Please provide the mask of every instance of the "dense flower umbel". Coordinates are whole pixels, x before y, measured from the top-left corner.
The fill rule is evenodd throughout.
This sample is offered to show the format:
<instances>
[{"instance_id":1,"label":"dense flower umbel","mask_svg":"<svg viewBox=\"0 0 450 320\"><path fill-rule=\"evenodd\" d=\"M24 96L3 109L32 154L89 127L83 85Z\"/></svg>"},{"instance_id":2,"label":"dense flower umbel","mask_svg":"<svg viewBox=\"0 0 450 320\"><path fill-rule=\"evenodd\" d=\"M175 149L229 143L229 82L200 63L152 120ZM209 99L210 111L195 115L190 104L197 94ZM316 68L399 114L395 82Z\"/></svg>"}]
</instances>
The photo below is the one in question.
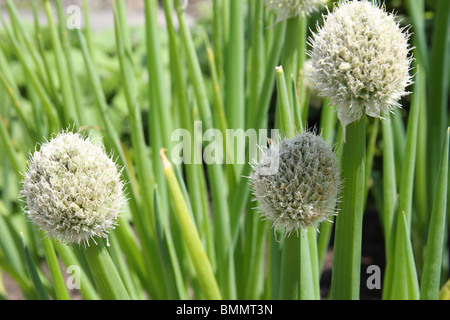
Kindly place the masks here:
<instances>
[{"instance_id":1,"label":"dense flower umbel","mask_svg":"<svg viewBox=\"0 0 450 320\"><path fill-rule=\"evenodd\" d=\"M265 4L268 9L276 14L277 22L294 17L299 16L305 16L310 14L318 9L322 4L322 0L265 0Z\"/></svg>"},{"instance_id":2,"label":"dense flower umbel","mask_svg":"<svg viewBox=\"0 0 450 320\"><path fill-rule=\"evenodd\" d=\"M84 138L77 133L63 132L42 145L39 151L35 151L28 161L28 170L23 183L23 189L21 193L26 199L26 206L25 210L30 220L49 235L66 243L87 243L96 236L107 238L108 230L114 226L123 201L122 193L123 184L120 179L120 174L115 163L105 152L104 147L92 143L89 138Z\"/></svg>"},{"instance_id":3,"label":"dense flower umbel","mask_svg":"<svg viewBox=\"0 0 450 320\"><path fill-rule=\"evenodd\" d=\"M312 75L319 96L328 97L337 109L337 115L344 128L348 124L358 120L365 114L374 117L382 117L399 105L398 100L408 93L404 90L412 82L409 73L411 59L408 55L410 50L408 43L409 36L399 25L395 20L395 16L386 12L376 4L364 0L362 1L345 1L334 8L333 12L326 15L323 27L318 27L318 31L310 40L313 51L309 52L313 68Z\"/></svg>"},{"instance_id":4,"label":"dense flower umbel","mask_svg":"<svg viewBox=\"0 0 450 320\"><path fill-rule=\"evenodd\" d=\"M255 198L259 203L259 208L263 216L272 221L275 230L284 229L286 234L311 226L315 227L330 216L336 213L336 204L341 182L337 158L329 144L321 137L311 132L305 131L291 139L286 138L264 150L261 154L259 162L253 164L253 172L250 177ZM267 167L274 164L278 164L278 170L268 173Z\"/></svg>"}]
</instances>

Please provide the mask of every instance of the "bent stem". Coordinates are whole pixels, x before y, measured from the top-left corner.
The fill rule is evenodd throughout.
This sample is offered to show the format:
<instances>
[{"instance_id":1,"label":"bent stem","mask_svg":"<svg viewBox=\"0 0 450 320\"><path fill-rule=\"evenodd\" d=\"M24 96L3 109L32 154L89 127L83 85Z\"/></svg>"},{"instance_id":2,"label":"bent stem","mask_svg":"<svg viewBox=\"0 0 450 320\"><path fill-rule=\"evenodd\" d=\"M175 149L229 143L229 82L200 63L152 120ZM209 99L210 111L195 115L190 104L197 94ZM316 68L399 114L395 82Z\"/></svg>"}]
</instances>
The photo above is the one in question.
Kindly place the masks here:
<instances>
[{"instance_id":1,"label":"bent stem","mask_svg":"<svg viewBox=\"0 0 450 320\"><path fill-rule=\"evenodd\" d=\"M171 164L164 153L164 149L161 149L160 154L171 197L174 205L178 221L180 225L183 237L194 265L201 288L203 289L204 297L211 300L220 300L221 298L217 283L212 270L211 265L202 244L198 233L190 214L190 212Z\"/></svg>"},{"instance_id":2,"label":"bent stem","mask_svg":"<svg viewBox=\"0 0 450 320\"><path fill-rule=\"evenodd\" d=\"M339 204L340 212L336 220L336 228L331 289L331 295L332 299L359 299L360 272L361 250L362 222L364 201L365 177L366 119L364 117L358 121L350 124L347 128L347 140L343 146L343 170L342 174L344 185L342 200Z\"/></svg>"}]
</instances>

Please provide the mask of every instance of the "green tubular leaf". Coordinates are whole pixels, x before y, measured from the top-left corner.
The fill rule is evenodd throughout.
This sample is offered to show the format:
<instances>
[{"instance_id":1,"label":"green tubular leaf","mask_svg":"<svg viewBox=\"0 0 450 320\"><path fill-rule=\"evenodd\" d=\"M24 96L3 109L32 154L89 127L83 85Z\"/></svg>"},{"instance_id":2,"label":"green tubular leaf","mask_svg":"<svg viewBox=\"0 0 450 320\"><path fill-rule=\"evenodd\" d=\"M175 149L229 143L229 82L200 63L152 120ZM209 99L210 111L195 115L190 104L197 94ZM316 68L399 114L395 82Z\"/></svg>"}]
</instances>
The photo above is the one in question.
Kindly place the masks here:
<instances>
[{"instance_id":1,"label":"green tubular leaf","mask_svg":"<svg viewBox=\"0 0 450 320\"><path fill-rule=\"evenodd\" d=\"M253 14L253 20L251 24L251 36L250 53L247 58L247 64L249 67L249 75L247 76L248 96L246 103L246 129L250 128L257 114L259 94L263 80L264 64L264 3L259 0L253 0L249 2L249 4Z\"/></svg>"},{"instance_id":2,"label":"green tubular leaf","mask_svg":"<svg viewBox=\"0 0 450 320\"><path fill-rule=\"evenodd\" d=\"M55 289L56 299L61 300L70 300L70 298L59 264L53 245L52 241L47 237L43 231L41 231L41 235L42 239L41 241L43 245L45 256L49 270L53 283Z\"/></svg>"},{"instance_id":3,"label":"green tubular leaf","mask_svg":"<svg viewBox=\"0 0 450 320\"><path fill-rule=\"evenodd\" d=\"M343 166L342 177L344 183L342 196L342 200L339 204L340 211L336 221L336 228L331 289L331 295L332 299L359 299L360 273L361 249L362 224L364 200L365 172L366 124L366 119L364 117L358 121L347 125L347 139L343 146L342 165Z\"/></svg>"},{"instance_id":4,"label":"green tubular leaf","mask_svg":"<svg viewBox=\"0 0 450 320\"><path fill-rule=\"evenodd\" d=\"M294 124L292 116L288 93L285 79L284 74L283 67L279 66L280 67L276 67L276 78L278 94L278 101L277 108L279 108L281 136L294 137Z\"/></svg>"},{"instance_id":5,"label":"green tubular leaf","mask_svg":"<svg viewBox=\"0 0 450 320\"><path fill-rule=\"evenodd\" d=\"M194 224L187 204L175 174L172 166L162 150L161 151L161 157L164 168L164 172L166 177L171 197L174 204L178 220L180 225L184 240L191 256L203 293L206 299L221 299L221 297L216 280L212 271L211 265L201 242L196 228Z\"/></svg>"},{"instance_id":6,"label":"green tubular leaf","mask_svg":"<svg viewBox=\"0 0 450 320\"><path fill-rule=\"evenodd\" d=\"M448 108L447 104L448 98L448 89L449 77L448 73L450 61L450 34L449 30L450 26L450 2L446 0L441 0L437 3L434 23L433 38L433 43L431 51L429 69L429 87L427 115L427 152L428 202L431 203L434 195L434 188L436 185L440 151L444 141L443 133L448 125Z\"/></svg>"},{"instance_id":7,"label":"green tubular leaf","mask_svg":"<svg viewBox=\"0 0 450 320\"><path fill-rule=\"evenodd\" d=\"M323 104L321 116L320 126L320 130L323 138L331 144L335 141L335 129L337 121L337 116L332 107L329 105L326 99ZM331 237L331 233L333 228L333 223L324 222L320 225L319 230L317 246L318 252L318 265L320 273L322 272L325 259L326 253L328 249ZM334 216L329 219L334 221Z\"/></svg>"},{"instance_id":8,"label":"green tubular leaf","mask_svg":"<svg viewBox=\"0 0 450 320\"><path fill-rule=\"evenodd\" d=\"M245 92L244 77L245 68L244 65L244 56L245 52L244 45L244 2L241 0L229 0L230 9L229 40L226 47L227 57L225 65L225 109L227 113L227 121L230 127L234 129L245 128L245 123L244 92Z\"/></svg>"},{"instance_id":9,"label":"green tubular leaf","mask_svg":"<svg viewBox=\"0 0 450 320\"><path fill-rule=\"evenodd\" d=\"M411 231L411 218L413 185L415 168L415 162L416 156L419 113L421 104L422 81L420 74L424 71L419 70L417 74L416 83L409 116L406 137L406 144L404 152L404 159L410 159L404 163L403 161L398 208L393 220L393 225L390 234L390 238L387 243L387 263L384 284L383 299L403 298L412 299L418 299L418 283L415 263L412 251L411 239L409 238ZM407 230L403 230L403 221L405 218ZM403 281L399 280L403 277L408 277ZM404 270L408 270L407 274Z\"/></svg>"},{"instance_id":10,"label":"green tubular leaf","mask_svg":"<svg viewBox=\"0 0 450 320\"><path fill-rule=\"evenodd\" d=\"M395 263L393 263L393 275L391 279L391 284L387 284L391 286L390 296L386 299L401 300L399 299L408 300L417 300L419 297L419 289L418 278L413 255L412 246L410 239L409 227L409 223L406 216L403 212L398 212L397 227L395 233L395 241L396 245L394 249L393 255L395 258Z\"/></svg>"},{"instance_id":11,"label":"green tubular leaf","mask_svg":"<svg viewBox=\"0 0 450 320\"><path fill-rule=\"evenodd\" d=\"M191 78L200 113L201 119L204 122L206 129L212 128L212 115L208 99L208 97L199 60L197 56L196 51L190 30L187 23L182 6L181 1L175 1L175 7L177 14L179 23L181 39L185 50L189 73Z\"/></svg>"},{"instance_id":12,"label":"green tubular leaf","mask_svg":"<svg viewBox=\"0 0 450 320\"><path fill-rule=\"evenodd\" d=\"M171 149L170 135L172 131L172 118L169 112L169 92L166 87L165 74L161 57L159 34L158 33L157 16L158 2L155 0L144 0L145 8L146 34L147 54L150 58L148 60L148 71L151 76L149 81L150 91L148 91L154 95L154 102L157 104L152 106L157 108L159 118L152 120L159 121L162 139L162 147L172 150Z\"/></svg>"},{"instance_id":13,"label":"green tubular leaf","mask_svg":"<svg viewBox=\"0 0 450 320\"><path fill-rule=\"evenodd\" d=\"M37 295L39 300L49 300L49 297L47 292L44 286L38 273L37 267L36 266L32 258L27 245L26 244L23 235L21 234L22 239L23 251L24 251L26 264Z\"/></svg>"},{"instance_id":14,"label":"green tubular leaf","mask_svg":"<svg viewBox=\"0 0 450 320\"><path fill-rule=\"evenodd\" d=\"M422 81L420 75L421 71L419 69L416 79L416 84L414 90L414 95L412 100L406 136L406 141L404 159L408 159L408 161L402 162L402 172L400 188L399 207L399 212L404 212L410 229L411 227L411 221L412 199L415 164L417 145L418 124L421 101L420 97Z\"/></svg>"},{"instance_id":15,"label":"green tubular leaf","mask_svg":"<svg viewBox=\"0 0 450 320\"><path fill-rule=\"evenodd\" d=\"M446 132L439 172L433 204L429 229L428 234L428 238L425 256L424 268L422 272L420 298L424 300L438 299L440 286L442 257L444 242L444 237L446 213L448 180L449 134L450 127Z\"/></svg>"},{"instance_id":16,"label":"green tubular leaf","mask_svg":"<svg viewBox=\"0 0 450 320\"><path fill-rule=\"evenodd\" d=\"M293 91L291 78L297 79L297 70L299 69L297 65L298 61L298 52L299 40L300 28L301 24L300 19L296 18L291 18L286 21L286 28L285 39L283 49L281 56L281 63L285 71L285 81L287 89L287 93L290 105L293 105L294 99Z\"/></svg>"}]
</instances>

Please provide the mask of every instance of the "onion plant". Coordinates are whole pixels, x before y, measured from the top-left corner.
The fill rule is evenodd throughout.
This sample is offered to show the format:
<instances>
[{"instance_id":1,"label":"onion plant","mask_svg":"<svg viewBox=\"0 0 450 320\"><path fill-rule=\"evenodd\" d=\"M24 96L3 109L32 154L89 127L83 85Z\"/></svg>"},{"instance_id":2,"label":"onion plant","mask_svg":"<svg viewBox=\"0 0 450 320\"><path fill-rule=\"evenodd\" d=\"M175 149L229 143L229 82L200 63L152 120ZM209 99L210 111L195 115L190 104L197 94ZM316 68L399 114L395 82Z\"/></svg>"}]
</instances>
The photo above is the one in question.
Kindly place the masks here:
<instances>
[{"instance_id":1,"label":"onion plant","mask_svg":"<svg viewBox=\"0 0 450 320\"><path fill-rule=\"evenodd\" d=\"M449 299L449 149L450 1L406 0L398 1L358 0L199 0L202 13L192 24L188 16L193 3L179 0L142 0L143 25L131 27L126 0L116 0L109 11L114 24L102 30L92 29L93 13L90 1L74 4L71 12L61 0L30 1L33 12L32 21L26 20L14 1L6 0L0 12L0 276L14 282L24 299L166 299L177 300L202 299L363 299L362 289L372 290L378 299ZM363 266L363 247L373 245L365 237L369 223L379 236L384 257ZM0 298L11 297L0 280ZM331 281L326 282L325 271L331 271Z\"/></svg>"}]
</instances>

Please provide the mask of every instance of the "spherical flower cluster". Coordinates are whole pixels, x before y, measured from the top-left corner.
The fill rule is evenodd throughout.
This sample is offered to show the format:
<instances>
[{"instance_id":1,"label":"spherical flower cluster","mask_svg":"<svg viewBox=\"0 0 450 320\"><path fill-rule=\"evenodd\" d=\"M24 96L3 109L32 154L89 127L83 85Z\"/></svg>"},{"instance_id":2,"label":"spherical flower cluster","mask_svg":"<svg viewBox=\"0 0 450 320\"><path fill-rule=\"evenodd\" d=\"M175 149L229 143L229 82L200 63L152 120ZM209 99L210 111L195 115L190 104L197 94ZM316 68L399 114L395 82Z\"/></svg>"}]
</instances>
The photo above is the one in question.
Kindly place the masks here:
<instances>
[{"instance_id":1,"label":"spherical flower cluster","mask_svg":"<svg viewBox=\"0 0 450 320\"><path fill-rule=\"evenodd\" d=\"M322 4L322 0L265 0L265 4L268 9L276 14L276 22L277 22L298 16L306 16L317 10Z\"/></svg>"},{"instance_id":2,"label":"spherical flower cluster","mask_svg":"<svg viewBox=\"0 0 450 320\"><path fill-rule=\"evenodd\" d=\"M330 216L336 213L336 204L339 191L341 185L340 174L337 158L330 145L319 136L311 132L304 131L291 139L286 138L264 150L261 154L259 162L253 164L253 171L250 177L251 183L255 198L259 203L259 208L263 216L272 221L275 230L284 229L286 234L311 226L315 227ZM275 166L277 170L273 170Z\"/></svg>"},{"instance_id":3,"label":"spherical flower cluster","mask_svg":"<svg viewBox=\"0 0 450 320\"><path fill-rule=\"evenodd\" d=\"M374 117L382 117L399 105L398 100L407 93L405 88L412 83L409 73L411 61L409 54L410 48L408 44L409 35L397 23L393 14L386 13L384 9L366 0L360 1L345 1L334 8L333 12L326 15L324 24L310 40L312 49L309 53L313 68L311 76L314 80L319 96L328 97L332 105L336 106L338 117L344 128L348 124L358 120L365 114Z\"/></svg>"},{"instance_id":4,"label":"spherical flower cluster","mask_svg":"<svg viewBox=\"0 0 450 320\"><path fill-rule=\"evenodd\" d=\"M47 235L66 243L87 243L96 236L107 238L108 230L114 226L123 201L123 184L120 179L120 174L115 163L105 152L104 147L93 143L89 138L83 138L79 133L63 132L41 146L39 151L35 151L28 161L28 169L24 179L21 194L26 200L25 211L31 221L44 231Z\"/></svg>"}]
</instances>

